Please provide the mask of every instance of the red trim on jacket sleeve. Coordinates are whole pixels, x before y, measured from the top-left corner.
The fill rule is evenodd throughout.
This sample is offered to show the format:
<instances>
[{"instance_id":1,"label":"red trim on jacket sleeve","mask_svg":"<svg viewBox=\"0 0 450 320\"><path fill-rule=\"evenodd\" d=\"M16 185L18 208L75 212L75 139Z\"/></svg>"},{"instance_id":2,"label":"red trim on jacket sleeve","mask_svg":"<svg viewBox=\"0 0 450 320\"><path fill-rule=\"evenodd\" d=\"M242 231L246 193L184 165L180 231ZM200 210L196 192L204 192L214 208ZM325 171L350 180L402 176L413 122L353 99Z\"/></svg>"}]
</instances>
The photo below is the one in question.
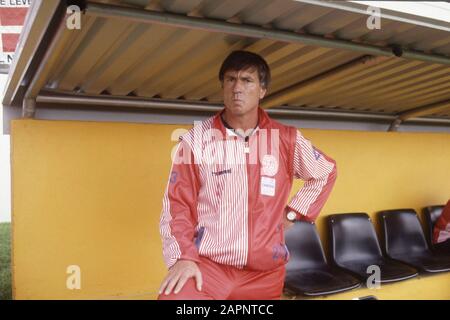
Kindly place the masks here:
<instances>
[{"instance_id":1,"label":"red trim on jacket sleeve","mask_svg":"<svg viewBox=\"0 0 450 320\"><path fill-rule=\"evenodd\" d=\"M306 220L311 222L315 221L330 194L335 182L337 175L337 169L336 162L321 151L313 146L311 142L303 137L299 131L297 131L294 156L294 178L305 180L305 184L292 199L287 206L298 213L299 220Z\"/></svg>"},{"instance_id":2,"label":"red trim on jacket sleeve","mask_svg":"<svg viewBox=\"0 0 450 320\"><path fill-rule=\"evenodd\" d=\"M434 244L443 242L450 238L450 201L449 199L441 214L437 220L434 226L433 233L433 242Z\"/></svg>"},{"instance_id":3,"label":"red trim on jacket sleeve","mask_svg":"<svg viewBox=\"0 0 450 320\"><path fill-rule=\"evenodd\" d=\"M160 223L160 231L163 243L163 254L166 265L170 268L177 260L189 260L199 262L198 250L194 242L195 230L197 223L197 201L200 185L197 166L194 162L194 157L189 146L186 142L181 141L178 145L175 153L169 179L163 200L163 208Z\"/></svg>"}]
</instances>

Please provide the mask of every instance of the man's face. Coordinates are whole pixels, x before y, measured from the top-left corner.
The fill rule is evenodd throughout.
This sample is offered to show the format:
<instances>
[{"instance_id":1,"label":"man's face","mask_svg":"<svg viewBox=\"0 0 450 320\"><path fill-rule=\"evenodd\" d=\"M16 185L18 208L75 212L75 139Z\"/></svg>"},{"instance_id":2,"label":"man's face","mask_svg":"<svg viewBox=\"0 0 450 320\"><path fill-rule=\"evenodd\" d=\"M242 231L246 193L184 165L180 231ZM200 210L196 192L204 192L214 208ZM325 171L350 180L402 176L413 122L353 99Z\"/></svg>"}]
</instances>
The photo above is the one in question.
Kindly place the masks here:
<instances>
[{"instance_id":1,"label":"man's face","mask_svg":"<svg viewBox=\"0 0 450 320\"><path fill-rule=\"evenodd\" d=\"M224 75L223 86L224 103L227 111L233 116L242 116L254 110L259 104L259 100L263 98L267 90L263 88L260 83L257 71L255 68L249 68L244 70L236 71L232 70L226 71Z\"/></svg>"}]
</instances>

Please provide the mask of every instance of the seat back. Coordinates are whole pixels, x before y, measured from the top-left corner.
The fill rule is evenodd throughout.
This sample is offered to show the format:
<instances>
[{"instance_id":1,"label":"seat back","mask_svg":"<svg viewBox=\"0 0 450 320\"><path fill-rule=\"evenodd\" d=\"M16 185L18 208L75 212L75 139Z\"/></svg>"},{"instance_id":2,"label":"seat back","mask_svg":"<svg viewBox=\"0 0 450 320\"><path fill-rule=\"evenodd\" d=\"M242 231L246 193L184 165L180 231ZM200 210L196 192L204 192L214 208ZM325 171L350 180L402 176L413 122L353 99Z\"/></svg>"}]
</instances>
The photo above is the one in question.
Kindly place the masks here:
<instances>
[{"instance_id":1,"label":"seat back","mask_svg":"<svg viewBox=\"0 0 450 320\"><path fill-rule=\"evenodd\" d=\"M419 219L414 209L398 209L396 210L387 210L379 213L379 217L382 227L384 240L383 244L386 254L391 257L408 254L424 252L429 250L423 232Z\"/></svg>"},{"instance_id":2,"label":"seat back","mask_svg":"<svg viewBox=\"0 0 450 320\"><path fill-rule=\"evenodd\" d=\"M343 266L346 262L353 261L360 261L369 262L382 258L382 254L375 230L369 216L365 213L348 213L344 214L336 214L328 216L328 221L330 236L331 255L334 263L339 266Z\"/></svg>"},{"instance_id":3,"label":"seat back","mask_svg":"<svg viewBox=\"0 0 450 320\"><path fill-rule=\"evenodd\" d=\"M316 224L304 221L298 221L285 232L285 241L290 253L290 258L286 268L287 271L320 267L326 264L326 260L321 242L315 225Z\"/></svg>"},{"instance_id":4,"label":"seat back","mask_svg":"<svg viewBox=\"0 0 450 320\"><path fill-rule=\"evenodd\" d=\"M432 243L433 235L433 231L435 223L442 213L444 206L442 205L437 205L435 206L430 206L426 207L423 211L427 226L426 229L428 243L430 247L433 247L433 241Z\"/></svg>"}]
</instances>

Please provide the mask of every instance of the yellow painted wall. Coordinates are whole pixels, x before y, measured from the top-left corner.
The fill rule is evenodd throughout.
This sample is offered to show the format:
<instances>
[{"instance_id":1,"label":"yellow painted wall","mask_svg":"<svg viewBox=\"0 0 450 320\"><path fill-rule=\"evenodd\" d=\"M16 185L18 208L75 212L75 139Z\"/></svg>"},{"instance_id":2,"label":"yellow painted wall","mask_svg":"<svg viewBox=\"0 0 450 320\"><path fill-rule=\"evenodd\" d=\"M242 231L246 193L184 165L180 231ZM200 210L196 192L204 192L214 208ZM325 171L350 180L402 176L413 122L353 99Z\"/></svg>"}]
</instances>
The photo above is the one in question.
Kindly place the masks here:
<instances>
[{"instance_id":1,"label":"yellow painted wall","mask_svg":"<svg viewBox=\"0 0 450 320\"><path fill-rule=\"evenodd\" d=\"M11 144L12 160L13 295L17 299L55 299L92 298L106 299L155 298L157 289L166 271L162 259L158 226L163 194L170 167L170 151L175 142L170 140L172 131L177 128L188 128L190 126L66 121L14 120L12 124ZM379 210L403 207L411 207L419 211L423 206L444 203L450 196L450 135L433 133L396 133L316 130L304 129L303 134L338 162L338 177L335 188L318 221L319 228L323 234L323 218L330 213L364 211L372 215ZM345 299L375 293L379 299L438 298L450 299L450 273L442 275L411 280L387 286L373 293L365 289L328 297ZM66 267L78 264L81 268L81 290L67 290L66 285ZM301 181L295 183L295 190L302 185Z\"/></svg>"}]
</instances>

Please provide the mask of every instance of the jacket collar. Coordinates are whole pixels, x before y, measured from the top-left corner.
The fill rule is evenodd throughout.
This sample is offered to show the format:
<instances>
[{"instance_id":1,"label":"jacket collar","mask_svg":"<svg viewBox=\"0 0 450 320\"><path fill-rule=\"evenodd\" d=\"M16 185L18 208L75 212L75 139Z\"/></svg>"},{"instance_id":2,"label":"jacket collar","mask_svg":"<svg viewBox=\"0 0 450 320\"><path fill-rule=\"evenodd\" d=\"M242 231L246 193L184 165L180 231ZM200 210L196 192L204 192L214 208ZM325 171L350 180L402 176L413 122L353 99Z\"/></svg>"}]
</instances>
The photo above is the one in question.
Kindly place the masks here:
<instances>
[{"instance_id":1,"label":"jacket collar","mask_svg":"<svg viewBox=\"0 0 450 320\"><path fill-rule=\"evenodd\" d=\"M268 129L270 128L270 124L271 122L267 112L260 107L258 107L258 128L261 129ZM221 119L222 114L225 112L225 106L222 110L217 113L216 114L213 119L213 123L212 124L213 128L220 130L225 139L227 135L227 131Z\"/></svg>"}]
</instances>

